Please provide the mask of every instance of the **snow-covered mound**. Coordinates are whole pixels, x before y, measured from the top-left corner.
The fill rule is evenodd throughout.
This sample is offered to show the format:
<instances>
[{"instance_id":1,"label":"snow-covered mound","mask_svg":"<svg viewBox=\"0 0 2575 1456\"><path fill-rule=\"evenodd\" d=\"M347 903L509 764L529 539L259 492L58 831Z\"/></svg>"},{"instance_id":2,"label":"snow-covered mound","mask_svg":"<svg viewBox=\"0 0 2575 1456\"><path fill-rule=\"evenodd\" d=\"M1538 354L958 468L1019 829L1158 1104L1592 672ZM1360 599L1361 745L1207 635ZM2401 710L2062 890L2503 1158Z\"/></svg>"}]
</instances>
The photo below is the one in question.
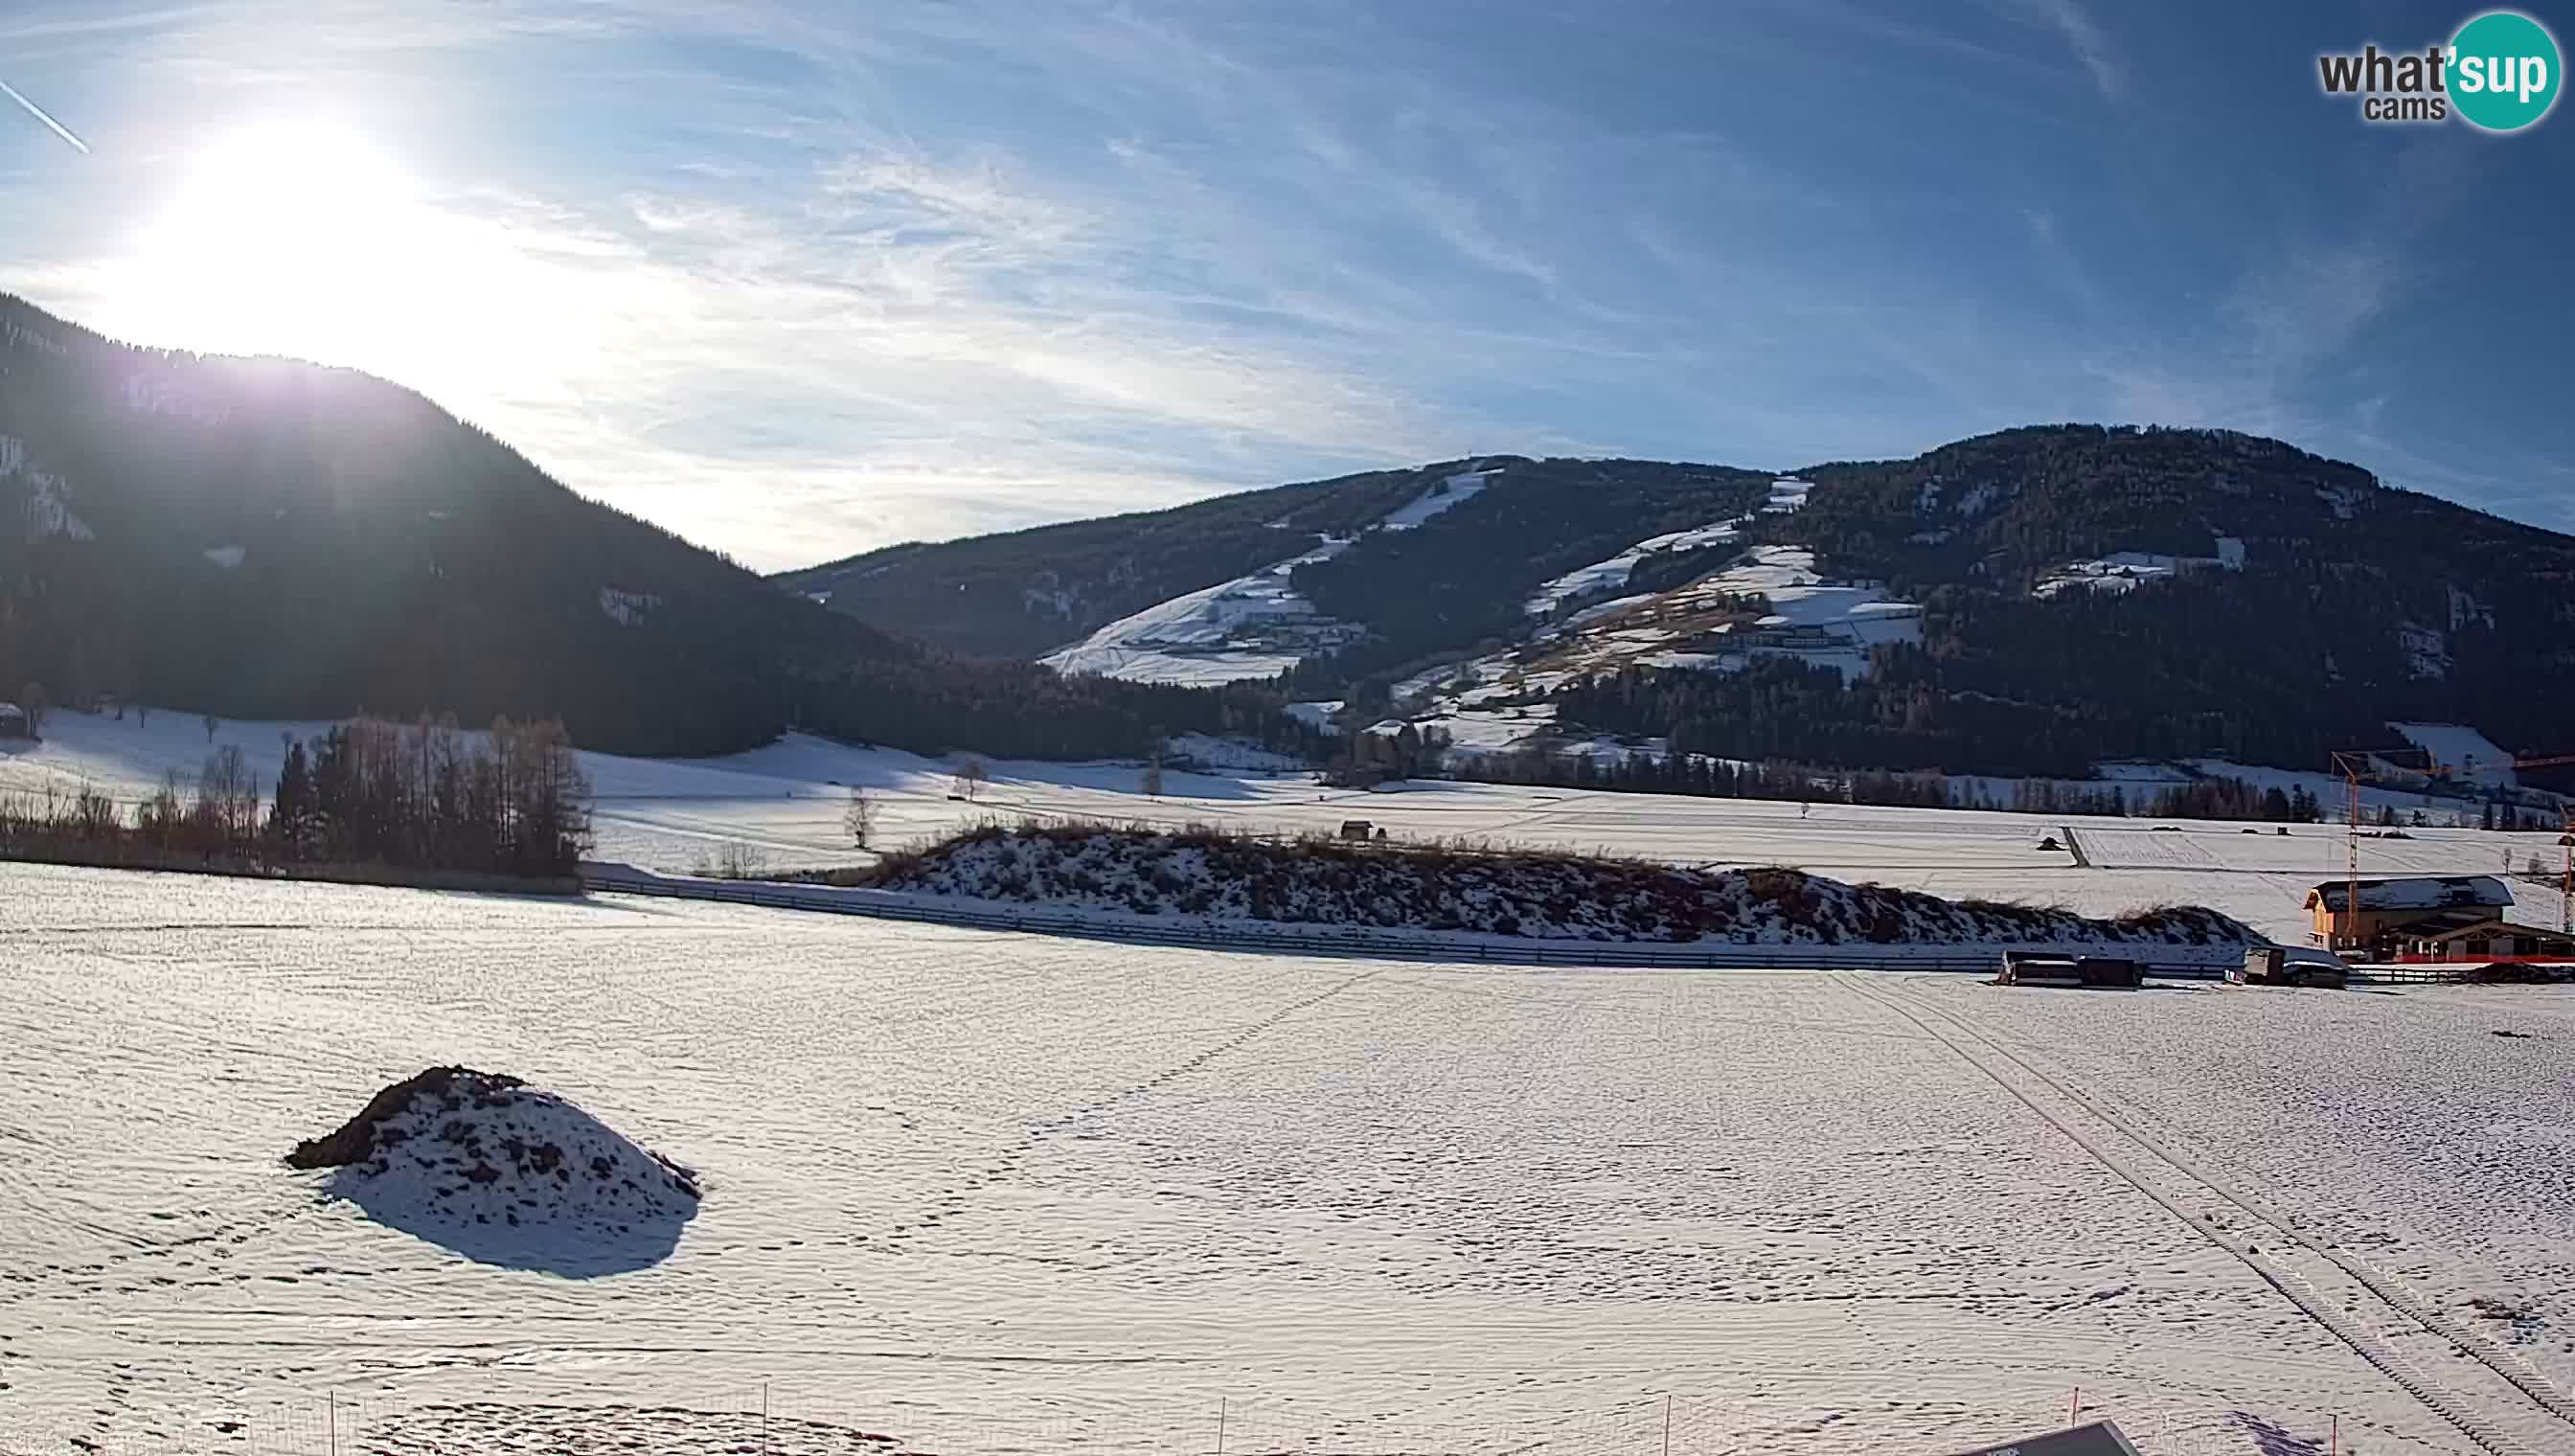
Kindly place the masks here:
<instances>
[{"instance_id":1,"label":"snow-covered mound","mask_svg":"<svg viewBox=\"0 0 2575 1456\"><path fill-rule=\"evenodd\" d=\"M286 1159L296 1169L337 1168L328 1191L359 1205L370 1217L488 1262L594 1273L654 1262L676 1244L679 1230L695 1213L702 1193L693 1171L635 1144L567 1100L511 1077L452 1066L432 1068L380 1091L355 1118L328 1135L301 1143Z\"/></svg>"},{"instance_id":2,"label":"snow-covered mound","mask_svg":"<svg viewBox=\"0 0 2575 1456\"><path fill-rule=\"evenodd\" d=\"M874 882L877 888L1210 922L1277 922L1494 933L1544 939L1793 944L2097 945L2224 944L2262 939L2238 920L2202 907L2171 907L2094 920L2063 910L1984 901L1954 902L1924 893L1843 882L1779 867L1707 870L1550 851L1480 849L1315 837L1284 842L1195 827L1176 831L1077 823L978 827L924 851L888 857Z\"/></svg>"}]
</instances>

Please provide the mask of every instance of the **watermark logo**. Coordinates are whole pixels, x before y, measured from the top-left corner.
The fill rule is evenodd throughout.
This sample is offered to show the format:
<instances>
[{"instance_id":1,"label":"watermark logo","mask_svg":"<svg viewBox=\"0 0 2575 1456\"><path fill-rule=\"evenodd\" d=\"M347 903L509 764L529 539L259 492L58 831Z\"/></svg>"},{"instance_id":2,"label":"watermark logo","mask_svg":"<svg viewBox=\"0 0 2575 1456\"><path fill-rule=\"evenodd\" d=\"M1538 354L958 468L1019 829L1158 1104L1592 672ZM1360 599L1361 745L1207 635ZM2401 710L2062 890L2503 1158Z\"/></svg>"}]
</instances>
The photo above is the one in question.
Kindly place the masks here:
<instances>
[{"instance_id":1,"label":"watermark logo","mask_svg":"<svg viewBox=\"0 0 2575 1456\"><path fill-rule=\"evenodd\" d=\"M2318 56L2319 78L2326 95L2360 97L2362 118L2368 122L2437 123L2455 117L2485 131L2513 133L2538 123L2552 108L2562 87L2562 54L2553 35L2540 22L2519 12L2499 10L2479 14L2463 24L2448 43L2428 45L2418 52L2385 52L2372 43L2359 52Z\"/></svg>"}]
</instances>

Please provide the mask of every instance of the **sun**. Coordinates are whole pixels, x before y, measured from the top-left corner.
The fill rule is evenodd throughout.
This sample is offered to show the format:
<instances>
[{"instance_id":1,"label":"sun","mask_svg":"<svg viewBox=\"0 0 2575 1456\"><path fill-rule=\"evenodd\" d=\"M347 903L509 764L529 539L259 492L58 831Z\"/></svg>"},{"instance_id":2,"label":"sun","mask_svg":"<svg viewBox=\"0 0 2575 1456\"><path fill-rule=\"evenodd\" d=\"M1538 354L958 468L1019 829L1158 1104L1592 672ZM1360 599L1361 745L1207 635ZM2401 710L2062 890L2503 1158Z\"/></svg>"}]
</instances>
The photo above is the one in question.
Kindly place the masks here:
<instances>
[{"instance_id":1,"label":"sun","mask_svg":"<svg viewBox=\"0 0 2575 1456\"><path fill-rule=\"evenodd\" d=\"M413 176L397 155L357 129L329 121L279 121L248 126L217 136L186 155L157 209L151 210L121 275L116 308L121 334L207 353L272 354L368 370L429 390L450 382L472 353L507 352L510 340L493 338L492 321L512 316L513 294L533 287L490 233L446 206Z\"/></svg>"}]
</instances>

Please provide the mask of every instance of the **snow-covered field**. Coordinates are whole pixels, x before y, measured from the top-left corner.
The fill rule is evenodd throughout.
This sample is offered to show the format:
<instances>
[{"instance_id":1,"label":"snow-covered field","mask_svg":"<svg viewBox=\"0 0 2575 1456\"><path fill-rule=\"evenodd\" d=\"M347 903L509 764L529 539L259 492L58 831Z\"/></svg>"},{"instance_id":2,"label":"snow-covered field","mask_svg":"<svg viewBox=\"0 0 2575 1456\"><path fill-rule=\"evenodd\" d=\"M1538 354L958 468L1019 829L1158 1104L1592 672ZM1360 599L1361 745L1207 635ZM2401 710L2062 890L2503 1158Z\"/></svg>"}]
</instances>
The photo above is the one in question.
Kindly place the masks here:
<instances>
[{"instance_id":1,"label":"snow-covered field","mask_svg":"<svg viewBox=\"0 0 2575 1456\"><path fill-rule=\"evenodd\" d=\"M1202 1452L1235 1451L1652 1452L1669 1395L1674 1452L1944 1452L2057 1424L2073 1387L2159 1456L2312 1452L2335 1415L2348 1452L2565 1451L2575 1428L2542 1407L2575 1385L2573 992L2563 989L2008 991L1949 977L1499 970L1103 945L654 900L592 904L8 865L1 899L0 1448L14 1452ZM278 1160L396 1079L439 1061L522 1075L700 1175L706 1196L671 1248L597 1278L469 1260L431 1228L388 1228Z\"/></svg>"},{"instance_id":2,"label":"snow-covered field","mask_svg":"<svg viewBox=\"0 0 2575 1456\"><path fill-rule=\"evenodd\" d=\"M974 802L952 799L953 763L793 735L760 749L713 759L661 760L583 753L597 788L598 856L681 873L742 855L778 869L862 862L841 829L849 787L866 787L879 801L879 843L896 845L945 833L984 817L1078 817L1175 825L1198 821L1259 832L1330 831L1346 818L1364 817L1398 835L1594 849L1701 866L1787 864L1848 881L2065 907L2096 917L2164 903L2204 903L2280 938L2306 935L2305 889L2344 874L2344 835L2334 824L2296 824L2285 837L2268 825L2054 815L1694 798L1434 781L1405 782L1372 792L1326 789L1302 774L1235 776L1166 769L1163 796L1144 794L1142 765L997 762ZM42 745L0 756L0 796L74 791L84 782L129 800L147 794L168 767L192 772L210 747L199 720L161 712L148 725L55 713ZM2364 875L2488 873L2561 857L2555 834L2416 827L2410 838L2361 840ZM214 743L241 746L264 785L274 783L282 730L311 735L321 725L219 724ZM2514 880L2519 920L2556 925L2560 897L2551 889ZM2372 790L2369 805L2456 811L2456 801ZM2036 845L2070 826L2089 863ZM2282 771L2233 769L2266 783L2303 781Z\"/></svg>"}]
</instances>

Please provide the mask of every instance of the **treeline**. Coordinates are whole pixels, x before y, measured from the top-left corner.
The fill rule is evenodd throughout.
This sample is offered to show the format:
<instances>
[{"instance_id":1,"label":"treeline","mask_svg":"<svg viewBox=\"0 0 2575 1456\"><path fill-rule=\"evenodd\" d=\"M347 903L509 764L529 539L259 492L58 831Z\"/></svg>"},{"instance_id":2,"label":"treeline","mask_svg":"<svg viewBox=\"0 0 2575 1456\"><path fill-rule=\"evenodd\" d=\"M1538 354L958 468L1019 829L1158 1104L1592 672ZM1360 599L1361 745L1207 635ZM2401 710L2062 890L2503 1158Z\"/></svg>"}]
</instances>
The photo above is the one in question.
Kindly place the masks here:
<instances>
[{"instance_id":1,"label":"treeline","mask_svg":"<svg viewBox=\"0 0 2575 1456\"><path fill-rule=\"evenodd\" d=\"M393 865L531 877L572 875L590 838L592 789L561 724L496 722L485 733L461 733L451 722L403 726L363 719L332 728L311 742L290 738L268 802L242 750L229 744L210 754L192 783L174 769L132 810L96 789L0 803L0 846L32 846L50 840L109 847L122 844L263 866L316 863Z\"/></svg>"},{"instance_id":2,"label":"treeline","mask_svg":"<svg viewBox=\"0 0 2575 1456\"><path fill-rule=\"evenodd\" d=\"M2160 786L2062 781L2044 778L2011 780L2008 791L1997 797L1981 778L1954 778L1936 771L1853 770L1793 761L1736 761L1699 756L1665 756L1630 750L1616 756L1579 754L1539 744L1505 753L1456 756L1447 776L1473 781L1716 797L1944 808L2004 809L2026 813L2311 822L2323 817L2319 800L2303 786L2290 792L2225 775Z\"/></svg>"},{"instance_id":3,"label":"treeline","mask_svg":"<svg viewBox=\"0 0 2575 1456\"><path fill-rule=\"evenodd\" d=\"M790 684L786 722L830 738L934 754L963 748L995 756L1062 760L1145 756L1169 736L1193 732L1246 738L1270 749L1321 762L1337 739L1285 713L1285 699L1273 688L1250 684L1203 689L1084 676L1064 677L1032 664L936 658L920 665L886 665L802 674Z\"/></svg>"}]
</instances>

